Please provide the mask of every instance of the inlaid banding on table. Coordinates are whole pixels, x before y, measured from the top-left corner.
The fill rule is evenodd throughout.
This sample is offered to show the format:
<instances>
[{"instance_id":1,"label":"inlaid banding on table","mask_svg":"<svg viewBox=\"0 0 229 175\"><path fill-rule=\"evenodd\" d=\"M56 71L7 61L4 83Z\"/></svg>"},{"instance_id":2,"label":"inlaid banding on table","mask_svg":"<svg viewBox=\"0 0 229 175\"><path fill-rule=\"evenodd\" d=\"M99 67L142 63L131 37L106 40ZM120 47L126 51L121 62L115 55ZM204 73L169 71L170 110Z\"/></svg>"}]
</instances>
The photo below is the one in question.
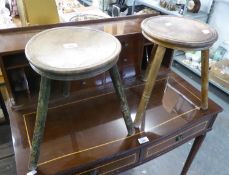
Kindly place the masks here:
<instances>
[{"instance_id":1,"label":"inlaid banding on table","mask_svg":"<svg viewBox=\"0 0 229 175\"><path fill-rule=\"evenodd\" d=\"M65 154L62 156L57 157L53 159L52 159L42 162L41 162L37 165L40 166L50 163L51 163L60 159L75 155L83 152L95 149L102 149L102 147L107 146L107 145L122 141L126 139L140 135L146 132L142 131L138 133L137 133L132 136L125 137L121 138L119 138L110 142L107 142L103 144L95 146L96 147L91 147L87 149L81 150L67 154ZM177 115L170 119L157 125L150 128L149 127L149 131L155 129L175 120L180 117L184 117L183 116L195 111L199 111L199 107L196 107L179 115ZM88 100L94 99L111 94L114 92L109 92L111 93L102 94L97 96L91 97L85 99L79 100L69 103L64 104L49 108L49 110L53 110L58 108L65 107L69 105L71 105L85 101L83 102L85 102ZM195 97L193 93L179 82L179 81L172 77L169 77L168 80L170 80L170 79L176 83L180 88L184 88L187 91L193 96ZM24 123L27 129L27 125L26 118L28 117L35 116L33 115L37 112L32 112L23 115L24 119ZM28 129L25 130L27 130L27 134L28 142L31 148L31 143ZM138 84L140 85L136 85L130 88L126 88L126 90L129 89L133 89L133 88L142 86L142 84ZM167 78L164 78L160 79L155 80L158 82L167 80Z\"/></svg>"},{"instance_id":2,"label":"inlaid banding on table","mask_svg":"<svg viewBox=\"0 0 229 175\"><path fill-rule=\"evenodd\" d=\"M158 144L151 146L147 148L145 158L148 158L152 156L157 154L158 153L171 147L177 144L179 144L179 142L188 138L190 138L194 136L198 133L200 133L206 129L207 129L208 123L208 121L204 121L204 122L198 124L184 131L183 132L176 135ZM177 140L174 139L181 135L183 135L182 136L182 139L177 141ZM166 145L168 146L163 146L163 144L170 142L170 141L174 143L170 144ZM195 131L191 134L188 134L193 131ZM187 135L183 136L185 134ZM158 148L160 149L157 149Z\"/></svg>"}]
</instances>

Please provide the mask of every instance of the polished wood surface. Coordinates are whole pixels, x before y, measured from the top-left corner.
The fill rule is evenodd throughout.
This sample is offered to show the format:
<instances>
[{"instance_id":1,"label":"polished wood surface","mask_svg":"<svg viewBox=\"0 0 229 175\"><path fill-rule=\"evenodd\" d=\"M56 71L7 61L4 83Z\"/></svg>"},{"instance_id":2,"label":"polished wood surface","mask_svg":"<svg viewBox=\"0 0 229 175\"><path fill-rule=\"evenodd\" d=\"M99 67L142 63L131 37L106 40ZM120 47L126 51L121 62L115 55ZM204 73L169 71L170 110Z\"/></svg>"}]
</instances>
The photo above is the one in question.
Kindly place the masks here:
<instances>
[{"instance_id":1,"label":"polished wood surface","mask_svg":"<svg viewBox=\"0 0 229 175\"><path fill-rule=\"evenodd\" d=\"M195 50L196 49L201 50L205 48L208 48L214 44L218 37L216 30L204 23L190 19L179 17L166 15L164 16L159 16L148 18L143 21L141 25L144 35L155 43L159 44L167 48L172 48L188 50L189 49Z\"/></svg>"},{"instance_id":2,"label":"polished wood surface","mask_svg":"<svg viewBox=\"0 0 229 175\"><path fill-rule=\"evenodd\" d=\"M38 166L38 175L55 174L75 174L81 172L84 174L91 173L102 172L106 174L117 173L138 165L154 158L180 145L197 136L205 133L210 130L214 121L215 117L222 109L209 99L209 108L205 111L200 110L200 92L195 89L182 79L173 73L168 76L162 76L157 78L153 91L146 113L144 120L144 125L132 136L127 136L127 131L121 113L118 100L113 92L106 93L85 98L78 98L72 102L58 105L49 108L44 139L41 148L41 155ZM14 111L8 108L10 114L11 126L14 142L15 155L18 175L23 175L28 171L27 167L30 148L36 113L32 110ZM135 116L137 106L143 90L144 84L141 83L126 89L127 98L130 106L131 116ZM149 139L149 142L141 145L138 143L137 139L146 135ZM149 152L151 147L160 144L158 152ZM148 156L144 158L140 153L148 150Z\"/></svg>"},{"instance_id":3,"label":"polished wood surface","mask_svg":"<svg viewBox=\"0 0 229 175\"><path fill-rule=\"evenodd\" d=\"M121 49L121 44L119 40L113 36L105 32L93 29L82 27L75 27L72 26L68 27L61 27L49 29L39 33L32 37L28 42L25 48L25 53L28 60L32 66L37 72L43 76L47 77L51 79L66 80L75 80L89 78L95 76L104 72L110 69L113 65L117 63Z\"/></svg>"},{"instance_id":4,"label":"polished wood surface","mask_svg":"<svg viewBox=\"0 0 229 175\"><path fill-rule=\"evenodd\" d=\"M11 52L23 51L29 39L36 34L46 29L55 28L53 27L74 26L81 26L94 29L100 30L111 34L119 38L124 37L128 34L132 34L132 35L141 33L140 23L147 17L157 15L157 12L156 14L146 15L144 15L125 17L116 18L104 19L89 21L74 22L70 23L65 23L52 25L38 26L22 28L11 29L5 30L1 30L0 37L1 44L0 47L0 55L2 55Z\"/></svg>"}]
</instances>

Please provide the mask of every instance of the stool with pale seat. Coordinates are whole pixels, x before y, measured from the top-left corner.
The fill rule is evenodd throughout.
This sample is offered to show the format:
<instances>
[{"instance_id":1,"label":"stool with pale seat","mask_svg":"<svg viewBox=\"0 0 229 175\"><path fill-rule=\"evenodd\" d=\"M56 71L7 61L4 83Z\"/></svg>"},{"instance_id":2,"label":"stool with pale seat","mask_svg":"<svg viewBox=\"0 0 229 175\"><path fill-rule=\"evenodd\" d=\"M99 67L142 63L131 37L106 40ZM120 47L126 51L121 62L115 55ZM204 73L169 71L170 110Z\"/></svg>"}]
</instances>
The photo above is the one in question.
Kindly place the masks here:
<instances>
[{"instance_id":1,"label":"stool with pale seat","mask_svg":"<svg viewBox=\"0 0 229 175\"><path fill-rule=\"evenodd\" d=\"M208 109L208 81L209 59L209 49L214 43L218 37L216 30L212 28L206 24L186 18L173 16L168 16L160 16L148 18L143 21L141 25L143 36L154 44L151 55L152 60L147 69L146 82L142 97L141 98L136 115L134 123L136 128L140 127L150 96L155 83L156 78L164 55L166 48L175 49L184 51L193 50L201 50L201 109L204 110Z\"/></svg>"},{"instance_id":2,"label":"stool with pale seat","mask_svg":"<svg viewBox=\"0 0 229 175\"><path fill-rule=\"evenodd\" d=\"M130 116L130 113L126 98L116 63L117 63L121 49L121 44L115 37L107 33L100 31L91 29L75 27L61 27L44 31L34 36L27 44L25 50L26 56L32 68L41 75L40 89L39 93L37 109L35 126L32 144L29 169L32 170L36 170L40 152L40 146L42 141L46 119L48 108L48 104L50 92L50 81L53 80L64 80L63 81L78 80L92 77L109 70L110 75L117 95L120 101L123 117L128 131L128 135L132 135L134 131L133 123Z\"/></svg>"}]
</instances>

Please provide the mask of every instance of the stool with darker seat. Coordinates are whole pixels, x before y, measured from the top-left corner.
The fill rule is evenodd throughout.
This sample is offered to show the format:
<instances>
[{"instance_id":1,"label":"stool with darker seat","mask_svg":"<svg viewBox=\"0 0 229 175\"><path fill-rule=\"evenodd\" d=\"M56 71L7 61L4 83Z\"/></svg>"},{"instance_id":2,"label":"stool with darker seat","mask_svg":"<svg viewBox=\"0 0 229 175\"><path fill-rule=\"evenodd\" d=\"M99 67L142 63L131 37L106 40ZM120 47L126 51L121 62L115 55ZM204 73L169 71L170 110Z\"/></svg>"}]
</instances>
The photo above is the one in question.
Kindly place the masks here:
<instances>
[{"instance_id":1,"label":"stool with darker seat","mask_svg":"<svg viewBox=\"0 0 229 175\"><path fill-rule=\"evenodd\" d=\"M32 148L30 158L30 164L29 166L30 170L36 169L40 151L40 146L42 141L48 108L48 104L50 91L50 83L51 79L56 80L61 80L66 81L83 79L95 76L109 70L116 93L120 101L124 120L126 124L129 135L133 135L134 131L133 123L130 116L130 113L126 98L122 85L120 77L116 63L117 63L121 49L121 43L113 36L104 32L96 30L76 27L62 27L60 28L56 28L44 31L34 36L27 44L25 50L26 56L29 61L32 68L41 75L40 89L36 116L36 120L32 144Z\"/></svg>"},{"instance_id":2,"label":"stool with darker seat","mask_svg":"<svg viewBox=\"0 0 229 175\"><path fill-rule=\"evenodd\" d=\"M152 17L144 20L141 25L143 35L146 38L153 43L154 43L154 47L151 54L152 62L148 65L147 72L146 84L138 108L135 120L134 122L136 127L139 127L141 124L142 118L144 114L153 88L166 48L175 49L184 51L193 50L201 50L201 104L200 106L202 110L208 109L208 80L209 58L209 49L214 43L217 40L218 36L216 31L206 24L196 21L188 19L182 17L168 16L159 16L155 17Z\"/></svg>"}]
</instances>

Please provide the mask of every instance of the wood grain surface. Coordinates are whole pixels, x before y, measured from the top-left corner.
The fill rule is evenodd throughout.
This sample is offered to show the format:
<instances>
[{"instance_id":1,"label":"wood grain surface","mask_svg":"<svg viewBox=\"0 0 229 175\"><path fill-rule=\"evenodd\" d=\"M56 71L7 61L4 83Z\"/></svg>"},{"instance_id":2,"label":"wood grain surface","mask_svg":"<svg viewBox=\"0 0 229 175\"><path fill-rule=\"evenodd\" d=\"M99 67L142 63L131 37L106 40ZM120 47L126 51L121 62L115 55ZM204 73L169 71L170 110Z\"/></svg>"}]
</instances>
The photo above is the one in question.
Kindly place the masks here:
<instances>
[{"instance_id":1,"label":"wood grain surface","mask_svg":"<svg viewBox=\"0 0 229 175\"><path fill-rule=\"evenodd\" d=\"M165 16L159 16L148 18L143 21L141 25L141 27L145 35L149 37L146 38L153 40L156 43L168 48L173 48L186 49L184 50L191 49L197 49L201 50L203 48L207 48L211 46L217 39L218 35L215 29L214 29L208 25L194 20L181 17L172 16L168 15L163 15Z\"/></svg>"},{"instance_id":2,"label":"wood grain surface","mask_svg":"<svg viewBox=\"0 0 229 175\"><path fill-rule=\"evenodd\" d=\"M117 62L121 49L121 45L117 38L107 33L98 30L80 27L75 27L72 26L68 27L62 27L46 30L37 34L30 39L27 44L25 48L25 52L26 56L31 64L35 67L41 71L47 72L51 72L56 75L60 74L68 76L74 74L76 77L82 73L92 72L97 69L105 67L109 70L110 66L107 65L113 65Z\"/></svg>"}]
</instances>

